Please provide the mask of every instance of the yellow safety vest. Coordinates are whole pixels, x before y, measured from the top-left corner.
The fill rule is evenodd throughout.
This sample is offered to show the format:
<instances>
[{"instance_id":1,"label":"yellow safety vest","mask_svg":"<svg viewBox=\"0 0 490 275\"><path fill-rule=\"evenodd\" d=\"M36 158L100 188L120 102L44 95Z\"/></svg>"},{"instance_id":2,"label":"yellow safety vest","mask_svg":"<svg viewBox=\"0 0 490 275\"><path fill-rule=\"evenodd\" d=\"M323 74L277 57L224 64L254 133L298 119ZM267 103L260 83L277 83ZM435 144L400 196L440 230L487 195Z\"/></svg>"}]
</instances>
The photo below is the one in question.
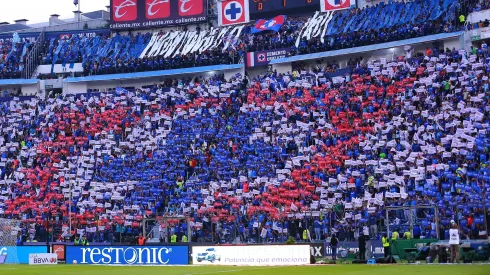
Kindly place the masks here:
<instances>
[{"instance_id":1,"label":"yellow safety vest","mask_svg":"<svg viewBox=\"0 0 490 275\"><path fill-rule=\"evenodd\" d=\"M74 241L74 245L79 245L80 243L80 239L75 239Z\"/></svg>"},{"instance_id":2,"label":"yellow safety vest","mask_svg":"<svg viewBox=\"0 0 490 275\"><path fill-rule=\"evenodd\" d=\"M388 239L384 237L382 237L382 241L383 247L389 247L390 245Z\"/></svg>"},{"instance_id":3,"label":"yellow safety vest","mask_svg":"<svg viewBox=\"0 0 490 275\"><path fill-rule=\"evenodd\" d=\"M309 230L304 230L303 233L303 239L306 240L308 239L308 236Z\"/></svg>"},{"instance_id":4,"label":"yellow safety vest","mask_svg":"<svg viewBox=\"0 0 490 275\"><path fill-rule=\"evenodd\" d=\"M186 235L185 234L182 238L182 242L187 242L188 240Z\"/></svg>"},{"instance_id":5,"label":"yellow safety vest","mask_svg":"<svg viewBox=\"0 0 490 275\"><path fill-rule=\"evenodd\" d=\"M408 232L408 231L404 233L404 238L409 239L411 239L411 232Z\"/></svg>"},{"instance_id":6,"label":"yellow safety vest","mask_svg":"<svg viewBox=\"0 0 490 275\"><path fill-rule=\"evenodd\" d=\"M392 240L397 240L399 237L399 233L395 231L392 233Z\"/></svg>"},{"instance_id":7,"label":"yellow safety vest","mask_svg":"<svg viewBox=\"0 0 490 275\"><path fill-rule=\"evenodd\" d=\"M465 16L464 15L460 15L459 17L460 23L464 23L465 21Z\"/></svg>"},{"instance_id":8,"label":"yellow safety vest","mask_svg":"<svg viewBox=\"0 0 490 275\"><path fill-rule=\"evenodd\" d=\"M172 235L171 238L171 242L174 243L177 241L177 236L176 235Z\"/></svg>"},{"instance_id":9,"label":"yellow safety vest","mask_svg":"<svg viewBox=\"0 0 490 275\"><path fill-rule=\"evenodd\" d=\"M183 185L183 181L177 181L176 183L180 190L181 188L182 190Z\"/></svg>"},{"instance_id":10,"label":"yellow safety vest","mask_svg":"<svg viewBox=\"0 0 490 275\"><path fill-rule=\"evenodd\" d=\"M374 179L374 176L370 176L369 178L368 176L368 185L370 186L374 186L374 181L373 183Z\"/></svg>"}]
</instances>

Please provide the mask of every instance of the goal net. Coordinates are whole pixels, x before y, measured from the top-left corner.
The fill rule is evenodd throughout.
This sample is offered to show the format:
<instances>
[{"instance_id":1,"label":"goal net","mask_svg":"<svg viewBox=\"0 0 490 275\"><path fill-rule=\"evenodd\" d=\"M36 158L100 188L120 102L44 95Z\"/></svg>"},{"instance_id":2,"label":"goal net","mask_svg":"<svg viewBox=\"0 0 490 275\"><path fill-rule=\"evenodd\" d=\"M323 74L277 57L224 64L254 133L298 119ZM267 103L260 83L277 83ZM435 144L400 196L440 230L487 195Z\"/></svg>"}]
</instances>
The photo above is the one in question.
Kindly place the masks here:
<instances>
[{"instance_id":1,"label":"goal net","mask_svg":"<svg viewBox=\"0 0 490 275\"><path fill-rule=\"evenodd\" d=\"M18 255L17 250L17 239L19 235L20 227L20 221L16 220L8 219L4 219L0 218L0 264L4 263L17 264L19 263Z\"/></svg>"}]
</instances>

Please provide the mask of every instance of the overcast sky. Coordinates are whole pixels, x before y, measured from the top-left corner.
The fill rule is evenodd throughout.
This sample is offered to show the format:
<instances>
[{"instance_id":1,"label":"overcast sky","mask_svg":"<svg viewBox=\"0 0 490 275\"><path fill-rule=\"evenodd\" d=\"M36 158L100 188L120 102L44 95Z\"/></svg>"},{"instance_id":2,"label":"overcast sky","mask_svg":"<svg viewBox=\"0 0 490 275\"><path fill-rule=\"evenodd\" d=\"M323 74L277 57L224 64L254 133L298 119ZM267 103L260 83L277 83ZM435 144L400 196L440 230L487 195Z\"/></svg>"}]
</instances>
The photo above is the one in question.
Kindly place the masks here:
<instances>
[{"instance_id":1,"label":"overcast sky","mask_svg":"<svg viewBox=\"0 0 490 275\"><path fill-rule=\"evenodd\" d=\"M73 0L0 0L2 2L2 6L0 9L0 21L2 22L6 21L10 23L15 23L12 21L19 19L29 19L28 24L47 22L51 14L60 14L60 19L73 17L73 11L79 9L73 4ZM110 0L79 0L80 6L82 12L89 12L99 10L106 10L105 6L109 5Z\"/></svg>"}]
</instances>

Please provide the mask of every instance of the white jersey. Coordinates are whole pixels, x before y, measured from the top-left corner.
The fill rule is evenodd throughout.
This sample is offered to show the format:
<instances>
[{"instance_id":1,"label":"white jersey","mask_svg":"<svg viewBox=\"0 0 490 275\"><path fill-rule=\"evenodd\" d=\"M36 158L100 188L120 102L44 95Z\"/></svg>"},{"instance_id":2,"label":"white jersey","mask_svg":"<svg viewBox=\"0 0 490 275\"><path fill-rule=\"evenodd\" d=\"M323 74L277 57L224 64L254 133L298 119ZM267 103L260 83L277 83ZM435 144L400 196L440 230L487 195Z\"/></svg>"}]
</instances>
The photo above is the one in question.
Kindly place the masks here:
<instances>
[{"instance_id":1,"label":"white jersey","mask_svg":"<svg viewBox=\"0 0 490 275\"><path fill-rule=\"evenodd\" d=\"M369 236L369 228L367 226L363 226L363 235Z\"/></svg>"},{"instance_id":2,"label":"white jersey","mask_svg":"<svg viewBox=\"0 0 490 275\"><path fill-rule=\"evenodd\" d=\"M449 231L449 235L450 239L449 240L449 244L459 244L460 239L459 234L459 230L457 229L450 229Z\"/></svg>"}]
</instances>

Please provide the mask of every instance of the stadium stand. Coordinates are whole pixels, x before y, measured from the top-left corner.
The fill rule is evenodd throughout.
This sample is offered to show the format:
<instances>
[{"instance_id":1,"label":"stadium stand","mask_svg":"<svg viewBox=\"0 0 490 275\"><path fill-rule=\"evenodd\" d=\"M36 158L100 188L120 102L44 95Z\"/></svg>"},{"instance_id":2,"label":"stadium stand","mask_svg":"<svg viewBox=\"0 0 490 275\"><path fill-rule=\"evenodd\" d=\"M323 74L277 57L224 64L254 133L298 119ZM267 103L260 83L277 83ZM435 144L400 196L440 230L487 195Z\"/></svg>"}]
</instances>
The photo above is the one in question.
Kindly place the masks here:
<instances>
[{"instance_id":1,"label":"stadium stand","mask_svg":"<svg viewBox=\"0 0 490 275\"><path fill-rule=\"evenodd\" d=\"M413 238L448 239L449 228L455 220L467 239L487 239L485 216L490 207L489 96L490 51L485 43L470 50L427 48L426 53L376 60L350 59L344 68L335 59L312 66L304 61L397 47L461 36L465 27L456 15L462 8L471 11L487 10L489 1L431 0L381 3L375 6L307 16L290 16L278 32L251 33L252 25L217 28L192 32L185 29L154 33L137 33L89 36L71 35L51 39L43 44L45 51L40 58L44 64L73 67L75 63L83 63L83 74L63 80L63 84L157 77L241 68L246 52L288 48L287 57L270 63L292 63L293 71L285 73L270 72L256 76L244 75L162 79L159 83L141 88L128 87L69 95L50 94L48 98L18 96L15 90L0 93L0 218L19 219L23 222L19 242L69 241L71 234L85 234L90 242L121 242L140 236L145 218L158 218L150 234L163 241L175 233L179 240L191 227L193 242L242 243L285 242L290 235L298 241L323 241L335 232L340 240L354 241L362 228L367 228L371 239L380 239L388 225L396 231L413 231ZM13 37L0 43L0 78L20 78L32 43ZM488 20L465 26L470 29L488 28ZM0 81L0 85L38 82L38 79L17 79L17 83ZM396 206L429 208L389 210ZM304 229L309 229L311 236L303 237ZM52 73L39 78L56 78ZM324 31L318 27L327 21Z\"/></svg>"},{"instance_id":2,"label":"stadium stand","mask_svg":"<svg viewBox=\"0 0 490 275\"><path fill-rule=\"evenodd\" d=\"M372 238L379 238L379 232L384 225L386 205L439 205L441 239L447 238L450 220L458 220L467 238L482 238L483 209L490 206L488 171L488 101L490 53L486 47L471 53L457 51L390 62L381 60L353 68L352 73L324 79L321 72L295 71L287 75L272 74L252 79L239 75L227 80L221 78L168 81L145 89L119 89L111 93L92 93L40 100L32 98L24 101L17 99L2 103L1 168L1 217L22 219L25 223L24 240L45 240L46 218L55 224L54 239L67 230L69 211L73 217L73 232L85 232L92 241L110 241L140 234L142 218L160 215L191 216L192 225L177 220L169 225L171 232L181 235L191 225L195 241L231 242L236 236L250 242L283 241L289 235L300 239L303 228L311 226L312 237L319 240L336 231L343 240L354 239L355 227L370 226ZM434 212L414 210L416 219L415 238L435 237ZM405 225L410 213L396 212L393 217L400 229ZM264 238L260 236L259 225L268 229Z\"/></svg>"},{"instance_id":3,"label":"stadium stand","mask_svg":"<svg viewBox=\"0 0 490 275\"><path fill-rule=\"evenodd\" d=\"M256 34L251 34L252 23L235 35L225 35L219 38L223 42L212 50L201 51L196 47L187 53L180 52L174 47L170 53L168 48L156 52L142 53L153 35L159 38L170 36L180 41L197 44L187 30L144 34L115 35L114 37L99 36L91 38L72 36L68 38L51 39L46 46L45 64L60 64L73 66L74 62L82 62L84 67L84 75L112 74L117 73L151 71L223 64L236 64L242 62L245 52L286 48L290 49L288 55L307 54L377 44L441 33L450 33L463 29L462 25L454 23L454 15L459 5L459 1L445 0L440 5L438 1L389 2L362 9L351 9L333 13L327 28L323 34L315 23L323 22L317 14L313 16L290 17L278 32L267 32ZM198 29L194 32L203 39L211 32ZM377 20L374 18L386 18L379 24L367 24ZM307 35L304 27L309 25L313 34ZM218 29L216 35L224 29Z\"/></svg>"},{"instance_id":4,"label":"stadium stand","mask_svg":"<svg viewBox=\"0 0 490 275\"><path fill-rule=\"evenodd\" d=\"M5 39L2 41L0 41L0 79L4 79L21 78L21 74L27 57L32 46L29 40L25 41L14 37L15 38L9 39Z\"/></svg>"},{"instance_id":5,"label":"stadium stand","mask_svg":"<svg viewBox=\"0 0 490 275\"><path fill-rule=\"evenodd\" d=\"M490 1L486 0L481 0L483 1L473 1L475 2L470 8L470 13L476 11L476 12L484 10L486 10L490 9Z\"/></svg>"}]
</instances>

